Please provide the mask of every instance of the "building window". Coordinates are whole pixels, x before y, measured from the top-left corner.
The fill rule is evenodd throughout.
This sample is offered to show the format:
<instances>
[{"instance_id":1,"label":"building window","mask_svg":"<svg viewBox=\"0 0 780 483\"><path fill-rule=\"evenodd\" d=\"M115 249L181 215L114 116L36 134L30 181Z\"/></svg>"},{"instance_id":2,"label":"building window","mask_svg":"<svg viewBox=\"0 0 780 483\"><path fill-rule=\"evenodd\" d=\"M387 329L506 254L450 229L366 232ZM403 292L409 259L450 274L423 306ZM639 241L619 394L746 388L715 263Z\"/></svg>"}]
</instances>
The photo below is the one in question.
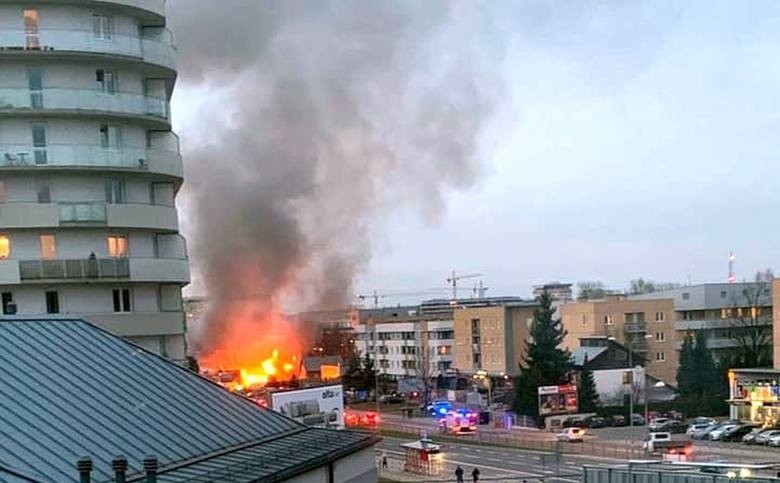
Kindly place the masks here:
<instances>
[{"instance_id":1,"label":"building window","mask_svg":"<svg viewBox=\"0 0 780 483\"><path fill-rule=\"evenodd\" d=\"M13 297L11 292L3 292L1 296L2 304L2 313L5 315L13 315L16 311L12 308L13 302Z\"/></svg>"},{"instance_id":2,"label":"building window","mask_svg":"<svg viewBox=\"0 0 780 483\"><path fill-rule=\"evenodd\" d=\"M450 355L452 352L452 346L447 345L445 346L438 346L436 350L436 354L439 355Z\"/></svg>"},{"instance_id":3,"label":"building window","mask_svg":"<svg viewBox=\"0 0 780 483\"><path fill-rule=\"evenodd\" d=\"M45 234L40 236L40 240L41 258L44 260L51 260L57 258L56 253L56 236L53 234Z\"/></svg>"},{"instance_id":4,"label":"building window","mask_svg":"<svg viewBox=\"0 0 780 483\"><path fill-rule=\"evenodd\" d=\"M9 235L0 234L0 259L6 259L10 256L11 248L11 244Z\"/></svg>"},{"instance_id":5,"label":"building window","mask_svg":"<svg viewBox=\"0 0 780 483\"><path fill-rule=\"evenodd\" d=\"M607 325L612 325L614 324L614 320L613 315L605 315L604 318L604 323Z\"/></svg>"},{"instance_id":6,"label":"building window","mask_svg":"<svg viewBox=\"0 0 780 483\"><path fill-rule=\"evenodd\" d=\"M471 319L471 331L472 335L476 335L479 333L480 329L480 319Z\"/></svg>"},{"instance_id":7,"label":"building window","mask_svg":"<svg viewBox=\"0 0 780 483\"><path fill-rule=\"evenodd\" d=\"M46 204L51 203L51 189L50 185L48 181L38 181L36 184L37 197L38 203Z\"/></svg>"},{"instance_id":8,"label":"building window","mask_svg":"<svg viewBox=\"0 0 780 483\"><path fill-rule=\"evenodd\" d=\"M99 90L105 93L110 94L114 94L117 90L117 77L114 71L102 69L98 69L96 72L96 81L98 85Z\"/></svg>"},{"instance_id":9,"label":"building window","mask_svg":"<svg viewBox=\"0 0 780 483\"><path fill-rule=\"evenodd\" d=\"M108 253L109 257L116 258L128 258L128 243L127 236L121 235L109 235L107 238L108 249Z\"/></svg>"},{"instance_id":10,"label":"building window","mask_svg":"<svg viewBox=\"0 0 780 483\"><path fill-rule=\"evenodd\" d=\"M4 180L0 180L0 203L4 203L6 199L6 185Z\"/></svg>"},{"instance_id":11,"label":"building window","mask_svg":"<svg viewBox=\"0 0 780 483\"><path fill-rule=\"evenodd\" d=\"M724 299L727 298L727 290L726 292L725 290L720 292L720 298Z\"/></svg>"},{"instance_id":12,"label":"building window","mask_svg":"<svg viewBox=\"0 0 780 483\"><path fill-rule=\"evenodd\" d=\"M480 367L481 365L481 353L474 353L473 356L473 363L475 367Z\"/></svg>"},{"instance_id":13,"label":"building window","mask_svg":"<svg viewBox=\"0 0 780 483\"><path fill-rule=\"evenodd\" d=\"M581 324L584 325L582 326L587 325L587 318L585 314L582 314L581 317Z\"/></svg>"},{"instance_id":14,"label":"building window","mask_svg":"<svg viewBox=\"0 0 780 483\"><path fill-rule=\"evenodd\" d=\"M26 48L31 49L40 49L39 34L39 13L37 9L29 8L23 10L23 18L25 30L26 44Z\"/></svg>"},{"instance_id":15,"label":"building window","mask_svg":"<svg viewBox=\"0 0 780 483\"><path fill-rule=\"evenodd\" d=\"M57 291L46 291L45 294L46 306L46 310L47 314L57 314L60 312L59 301L59 296Z\"/></svg>"},{"instance_id":16,"label":"building window","mask_svg":"<svg viewBox=\"0 0 780 483\"><path fill-rule=\"evenodd\" d=\"M113 289L113 300L114 312L131 312L131 303L130 290L126 288L121 289Z\"/></svg>"},{"instance_id":17,"label":"building window","mask_svg":"<svg viewBox=\"0 0 780 483\"><path fill-rule=\"evenodd\" d=\"M38 67L31 67L27 69L28 85L30 97L30 107L34 109L39 109L43 108L43 70Z\"/></svg>"},{"instance_id":18,"label":"building window","mask_svg":"<svg viewBox=\"0 0 780 483\"><path fill-rule=\"evenodd\" d=\"M99 128L100 146L104 149L121 149L122 143L121 128L117 126L105 124L101 124Z\"/></svg>"},{"instance_id":19,"label":"building window","mask_svg":"<svg viewBox=\"0 0 780 483\"><path fill-rule=\"evenodd\" d=\"M109 16L101 14L93 14L93 38L103 40L111 40L113 35L113 19Z\"/></svg>"},{"instance_id":20,"label":"building window","mask_svg":"<svg viewBox=\"0 0 780 483\"><path fill-rule=\"evenodd\" d=\"M666 360L665 357L665 352L657 352L656 355L656 361L659 362L663 362Z\"/></svg>"},{"instance_id":21,"label":"building window","mask_svg":"<svg viewBox=\"0 0 780 483\"><path fill-rule=\"evenodd\" d=\"M40 165L47 164L47 152L46 125L42 123L31 123L31 132L33 144L33 152L35 164Z\"/></svg>"},{"instance_id":22,"label":"building window","mask_svg":"<svg viewBox=\"0 0 780 483\"><path fill-rule=\"evenodd\" d=\"M666 321L665 320L665 312L655 312L655 321L660 322Z\"/></svg>"},{"instance_id":23,"label":"building window","mask_svg":"<svg viewBox=\"0 0 780 483\"><path fill-rule=\"evenodd\" d=\"M106 202L116 204L121 204L126 202L126 191L125 182L122 180L106 180Z\"/></svg>"},{"instance_id":24,"label":"building window","mask_svg":"<svg viewBox=\"0 0 780 483\"><path fill-rule=\"evenodd\" d=\"M657 342L664 342L665 340L665 333L663 332L658 332L655 334L655 338Z\"/></svg>"},{"instance_id":25,"label":"building window","mask_svg":"<svg viewBox=\"0 0 780 483\"><path fill-rule=\"evenodd\" d=\"M682 300L689 300L690 298L690 293L686 292L685 292L683 293L682 294Z\"/></svg>"}]
</instances>

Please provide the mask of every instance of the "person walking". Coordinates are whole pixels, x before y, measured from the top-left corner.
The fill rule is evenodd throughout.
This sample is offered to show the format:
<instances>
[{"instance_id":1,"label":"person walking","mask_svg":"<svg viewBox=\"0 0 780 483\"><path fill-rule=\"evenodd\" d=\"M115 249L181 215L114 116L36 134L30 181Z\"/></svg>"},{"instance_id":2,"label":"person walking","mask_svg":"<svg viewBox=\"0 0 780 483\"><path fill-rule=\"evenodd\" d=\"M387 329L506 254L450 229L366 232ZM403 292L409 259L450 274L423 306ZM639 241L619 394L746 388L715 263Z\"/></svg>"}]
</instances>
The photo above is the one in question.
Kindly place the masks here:
<instances>
[{"instance_id":1,"label":"person walking","mask_svg":"<svg viewBox=\"0 0 780 483\"><path fill-rule=\"evenodd\" d=\"M463 474L464 476L464 470L458 465L455 471L455 474L457 483L464 483Z\"/></svg>"},{"instance_id":2,"label":"person walking","mask_svg":"<svg viewBox=\"0 0 780 483\"><path fill-rule=\"evenodd\" d=\"M480 472L478 468L475 467L472 473L473 482L476 483L479 481Z\"/></svg>"},{"instance_id":3,"label":"person walking","mask_svg":"<svg viewBox=\"0 0 780 483\"><path fill-rule=\"evenodd\" d=\"M382 470L385 471L389 470L388 469L388 462L387 457L385 452L382 453L381 462Z\"/></svg>"}]
</instances>

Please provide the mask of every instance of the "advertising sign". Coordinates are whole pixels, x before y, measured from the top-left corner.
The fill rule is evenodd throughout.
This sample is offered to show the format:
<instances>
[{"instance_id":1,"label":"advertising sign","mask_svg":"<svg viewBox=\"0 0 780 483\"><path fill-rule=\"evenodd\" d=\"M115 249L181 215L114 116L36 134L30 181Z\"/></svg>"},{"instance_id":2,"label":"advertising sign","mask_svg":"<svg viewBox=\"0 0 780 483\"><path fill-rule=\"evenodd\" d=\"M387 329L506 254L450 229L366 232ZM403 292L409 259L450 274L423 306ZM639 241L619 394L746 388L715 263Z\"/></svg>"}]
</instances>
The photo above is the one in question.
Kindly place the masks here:
<instances>
[{"instance_id":1,"label":"advertising sign","mask_svg":"<svg viewBox=\"0 0 780 483\"><path fill-rule=\"evenodd\" d=\"M335 428L344 429L344 419L343 390L341 385L328 385L304 389L275 392L271 394L271 408L308 426Z\"/></svg>"},{"instance_id":2,"label":"advertising sign","mask_svg":"<svg viewBox=\"0 0 780 483\"><path fill-rule=\"evenodd\" d=\"M549 386L541 386L538 388L539 404L539 413L541 416L576 413L578 409L577 389L576 385L570 384L565 385Z\"/></svg>"}]
</instances>

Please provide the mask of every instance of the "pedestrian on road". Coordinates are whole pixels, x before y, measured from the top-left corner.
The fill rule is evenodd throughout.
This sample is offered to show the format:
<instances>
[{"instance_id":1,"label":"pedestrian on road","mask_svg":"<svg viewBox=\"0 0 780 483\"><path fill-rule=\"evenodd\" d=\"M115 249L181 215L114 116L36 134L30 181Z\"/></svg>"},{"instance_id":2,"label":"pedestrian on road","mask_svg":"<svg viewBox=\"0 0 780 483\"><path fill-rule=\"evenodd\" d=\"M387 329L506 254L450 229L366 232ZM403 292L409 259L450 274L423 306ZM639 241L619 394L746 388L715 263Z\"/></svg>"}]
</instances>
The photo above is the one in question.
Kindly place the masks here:
<instances>
[{"instance_id":1,"label":"pedestrian on road","mask_svg":"<svg viewBox=\"0 0 780 483\"><path fill-rule=\"evenodd\" d=\"M464 483L463 474L464 476L464 470L458 465L455 471L455 474L457 483Z\"/></svg>"},{"instance_id":2,"label":"pedestrian on road","mask_svg":"<svg viewBox=\"0 0 780 483\"><path fill-rule=\"evenodd\" d=\"M387 471L388 467L388 463L386 454L384 451L382 454L381 464L382 466L382 470Z\"/></svg>"},{"instance_id":3,"label":"pedestrian on road","mask_svg":"<svg viewBox=\"0 0 780 483\"><path fill-rule=\"evenodd\" d=\"M480 472L476 466L472 472L473 482L476 483L480 480L479 479Z\"/></svg>"}]
</instances>

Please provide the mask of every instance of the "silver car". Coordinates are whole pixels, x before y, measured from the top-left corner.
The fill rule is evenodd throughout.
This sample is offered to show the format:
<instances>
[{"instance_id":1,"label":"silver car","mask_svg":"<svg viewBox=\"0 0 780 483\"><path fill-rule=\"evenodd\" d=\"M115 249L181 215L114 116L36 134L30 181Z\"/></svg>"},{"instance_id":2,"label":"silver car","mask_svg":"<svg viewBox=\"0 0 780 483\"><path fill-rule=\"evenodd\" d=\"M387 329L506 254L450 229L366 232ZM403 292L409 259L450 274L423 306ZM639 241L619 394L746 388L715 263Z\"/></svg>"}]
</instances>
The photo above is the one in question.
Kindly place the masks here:
<instances>
[{"instance_id":1,"label":"silver car","mask_svg":"<svg viewBox=\"0 0 780 483\"><path fill-rule=\"evenodd\" d=\"M768 430L770 431L765 431L759 434L755 438L754 443L758 445L766 445L769 443L769 439L776 436L780 436L780 430Z\"/></svg>"}]
</instances>

